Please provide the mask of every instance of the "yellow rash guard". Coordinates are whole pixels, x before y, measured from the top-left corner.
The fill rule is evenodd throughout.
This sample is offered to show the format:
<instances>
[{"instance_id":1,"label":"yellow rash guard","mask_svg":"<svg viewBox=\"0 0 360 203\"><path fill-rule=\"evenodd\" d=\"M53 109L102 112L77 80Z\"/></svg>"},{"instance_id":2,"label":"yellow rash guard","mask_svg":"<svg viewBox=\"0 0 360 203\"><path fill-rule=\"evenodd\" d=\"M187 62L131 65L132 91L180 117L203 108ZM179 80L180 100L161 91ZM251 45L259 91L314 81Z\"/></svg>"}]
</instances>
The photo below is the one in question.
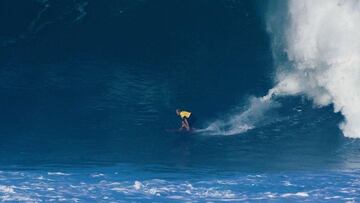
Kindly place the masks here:
<instances>
[{"instance_id":1,"label":"yellow rash guard","mask_svg":"<svg viewBox=\"0 0 360 203\"><path fill-rule=\"evenodd\" d=\"M188 119L190 117L191 113L192 112L182 111L180 112L180 116L182 119L187 118Z\"/></svg>"}]
</instances>

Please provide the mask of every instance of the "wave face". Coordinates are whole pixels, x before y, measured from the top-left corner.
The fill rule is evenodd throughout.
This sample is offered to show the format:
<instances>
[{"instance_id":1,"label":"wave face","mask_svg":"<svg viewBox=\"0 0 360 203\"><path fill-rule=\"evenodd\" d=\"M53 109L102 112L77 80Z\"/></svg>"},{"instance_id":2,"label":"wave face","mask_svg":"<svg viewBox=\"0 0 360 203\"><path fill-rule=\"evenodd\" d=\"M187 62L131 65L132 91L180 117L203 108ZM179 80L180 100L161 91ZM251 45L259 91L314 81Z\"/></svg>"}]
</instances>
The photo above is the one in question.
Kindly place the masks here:
<instances>
[{"instance_id":1,"label":"wave face","mask_svg":"<svg viewBox=\"0 0 360 203\"><path fill-rule=\"evenodd\" d=\"M200 145L202 138L185 138L175 133L169 133L165 130L179 128L180 121L175 112L175 108L183 108L193 112L197 117L198 128L219 115L226 117L226 112L235 106L247 95L261 95L273 86L269 74L272 70L271 45L261 13L257 9L259 5L254 1L223 1L161 0L157 1L129 0L90 1L82 0L35 0L23 2L23 0L2 2L0 10L10 21L0 19L0 27L6 28L0 34L0 90L2 98L0 105L2 110L0 134L0 156L8 158L0 160L3 165L93 164L134 162L194 164L205 163L215 163L224 156L218 149L218 141L209 140ZM228 133L236 134L240 131L230 128L238 121L247 121L250 128L256 125L254 120L263 121L263 116L257 108L253 108L248 114L238 118L230 119ZM235 145L224 144L223 151L231 157L238 156L231 151ZM254 104L260 103L255 99Z\"/></svg>"},{"instance_id":2,"label":"wave face","mask_svg":"<svg viewBox=\"0 0 360 203\"><path fill-rule=\"evenodd\" d=\"M316 1L306 0L302 1L290 0L288 3L287 14L282 7L267 17L268 29L273 37L273 47L274 57L278 67L276 79L277 85L269 91L269 95L297 95L304 94L320 107L332 104L335 112L340 112L346 118L340 125L344 135L348 137L356 138L360 137L360 60L360 14L360 2L356 0L322 0Z\"/></svg>"}]
</instances>

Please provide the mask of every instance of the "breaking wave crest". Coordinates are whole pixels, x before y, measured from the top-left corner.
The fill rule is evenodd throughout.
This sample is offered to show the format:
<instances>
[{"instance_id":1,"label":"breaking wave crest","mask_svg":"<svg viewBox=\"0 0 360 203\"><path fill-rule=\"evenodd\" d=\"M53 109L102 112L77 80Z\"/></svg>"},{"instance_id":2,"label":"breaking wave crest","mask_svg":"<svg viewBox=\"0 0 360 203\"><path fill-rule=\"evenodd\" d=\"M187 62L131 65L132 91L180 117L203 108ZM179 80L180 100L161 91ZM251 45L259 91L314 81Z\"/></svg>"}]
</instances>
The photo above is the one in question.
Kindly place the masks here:
<instances>
[{"instance_id":1,"label":"breaking wave crest","mask_svg":"<svg viewBox=\"0 0 360 203\"><path fill-rule=\"evenodd\" d=\"M294 95L305 95L319 107L334 105L334 112L341 112L345 119L340 126L345 136L350 137L360 137L360 37L360 1L356 0L324 0L314 1L308 0L300 1L290 0L288 3L287 21L281 31L277 31L278 27L275 22L280 19L273 16L268 19L268 28L273 37L274 56L278 66L276 81L277 85L269 91L269 95L275 94L279 96ZM280 60L280 54L285 55L284 59ZM279 40L283 44L279 46Z\"/></svg>"},{"instance_id":2,"label":"breaking wave crest","mask_svg":"<svg viewBox=\"0 0 360 203\"><path fill-rule=\"evenodd\" d=\"M360 137L360 40L360 0L321 0L317 1L307 0L302 1L290 0L286 4L280 1L279 7L273 6L267 17L267 30L272 37L273 53L274 61L276 68L275 86L269 90L267 95L261 98L251 98L247 109L233 114L226 119L221 119L212 123L202 131L214 134L229 135L242 133L259 126L263 123L269 110L276 106L272 100L273 96L305 95L318 107L333 105L335 112L341 112L345 120L339 125L345 136L355 138ZM284 4L287 8L283 8Z\"/></svg>"}]
</instances>

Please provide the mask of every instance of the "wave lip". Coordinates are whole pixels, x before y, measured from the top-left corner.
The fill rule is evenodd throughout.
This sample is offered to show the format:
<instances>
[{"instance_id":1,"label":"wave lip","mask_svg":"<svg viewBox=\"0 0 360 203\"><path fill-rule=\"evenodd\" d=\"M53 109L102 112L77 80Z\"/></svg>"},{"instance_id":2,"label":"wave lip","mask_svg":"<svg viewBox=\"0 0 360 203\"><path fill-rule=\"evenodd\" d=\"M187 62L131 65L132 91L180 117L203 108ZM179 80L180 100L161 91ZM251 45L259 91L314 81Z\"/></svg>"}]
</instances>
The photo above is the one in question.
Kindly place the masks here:
<instances>
[{"instance_id":1,"label":"wave lip","mask_svg":"<svg viewBox=\"0 0 360 203\"><path fill-rule=\"evenodd\" d=\"M360 37L360 2L356 0L338 1L340 0L323 0L315 1L307 0L301 1L289 0L288 5L287 24L280 33L274 33L278 25L274 24L274 16L268 19L269 23L269 30L273 37L274 53L275 59L279 66L276 79L277 85L269 93L283 96L288 95L305 95L313 101L316 105L320 107L332 104L335 112L341 112L345 119L340 127L346 137L360 138L360 132ZM282 55L284 52L287 60L281 61L277 55ZM282 46L277 45L279 37L282 42Z\"/></svg>"}]
</instances>

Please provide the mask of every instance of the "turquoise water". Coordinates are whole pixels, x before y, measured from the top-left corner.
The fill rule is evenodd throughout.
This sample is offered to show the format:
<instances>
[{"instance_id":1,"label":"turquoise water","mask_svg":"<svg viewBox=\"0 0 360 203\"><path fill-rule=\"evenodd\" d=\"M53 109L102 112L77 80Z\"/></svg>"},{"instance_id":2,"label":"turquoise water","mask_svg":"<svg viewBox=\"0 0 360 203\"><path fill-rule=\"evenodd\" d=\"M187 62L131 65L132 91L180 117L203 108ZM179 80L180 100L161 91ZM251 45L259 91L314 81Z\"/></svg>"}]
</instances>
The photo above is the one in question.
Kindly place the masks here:
<instances>
[{"instance_id":1,"label":"turquoise water","mask_svg":"<svg viewBox=\"0 0 360 203\"><path fill-rule=\"evenodd\" d=\"M110 167L93 169L60 170L63 172L51 170L45 173L41 171L0 172L0 179L3 185L0 187L1 201L37 202L46 201L87 202L91 201L102 202L125 202L129 201L142 202L154 201L169 202L182 202L187 201L202 202L206 201L261 202L267 201L278 202L346 202L356 201L359 197L359 171L319 171L315 173L307 171L259 173L218 171L206 168L198 169L177 167L173 168L161 166L137 167L126 165L122 165L115 168Z\"/></svg>"}]
</instances>

